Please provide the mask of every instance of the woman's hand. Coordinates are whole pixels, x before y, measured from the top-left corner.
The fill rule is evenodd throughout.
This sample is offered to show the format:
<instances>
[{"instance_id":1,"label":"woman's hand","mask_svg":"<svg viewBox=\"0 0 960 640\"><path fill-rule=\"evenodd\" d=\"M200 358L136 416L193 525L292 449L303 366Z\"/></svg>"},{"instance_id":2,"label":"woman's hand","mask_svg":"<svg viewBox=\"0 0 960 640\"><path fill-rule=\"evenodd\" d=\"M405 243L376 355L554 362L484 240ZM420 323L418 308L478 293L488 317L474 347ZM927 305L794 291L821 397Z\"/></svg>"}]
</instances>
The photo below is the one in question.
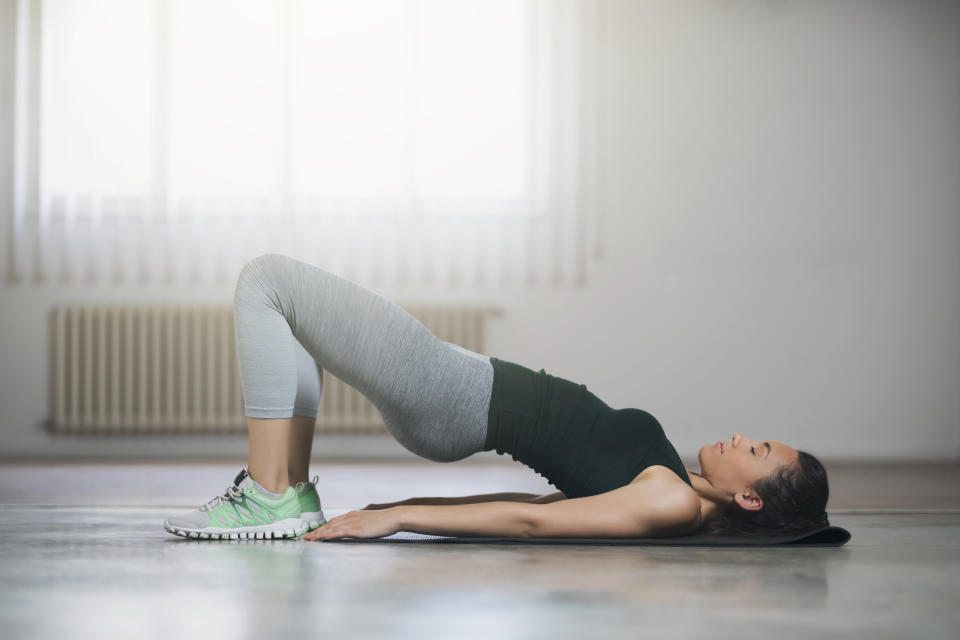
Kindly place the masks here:
<instances>
[{"instance_id":1,"label":"woman's hand","mask_svg":"<svg viewBox=\"0 0 960 640\"><path fill-rule=\"evenodd\" d=\"M397 514L397 508L368 511L364 510L354 511L332 518L324 525L302 536L303 540L321 540L339 538L376 538L389 535L399 531L399 520Z\"/></svg>"}]
</instances>

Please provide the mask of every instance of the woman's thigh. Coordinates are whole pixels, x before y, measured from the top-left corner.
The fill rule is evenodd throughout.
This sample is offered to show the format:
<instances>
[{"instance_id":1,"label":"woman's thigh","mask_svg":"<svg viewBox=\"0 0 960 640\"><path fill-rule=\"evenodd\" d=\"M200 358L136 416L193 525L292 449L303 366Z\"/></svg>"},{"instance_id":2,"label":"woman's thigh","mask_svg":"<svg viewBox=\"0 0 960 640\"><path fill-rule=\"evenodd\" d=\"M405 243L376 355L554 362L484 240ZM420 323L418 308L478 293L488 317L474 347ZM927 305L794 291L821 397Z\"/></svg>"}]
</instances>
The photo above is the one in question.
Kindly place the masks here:
<instances>
[{"instance_id":1,"label":"woman's thigh","mask_svg":"<svg viewBox=\"0 0 960 640\"><path fill-rule=\"evenodd\" d=\"M379 410L392 434L404 446L419 455L441 461L456 460L481 450L485 439L493 370L488 357L441 340L407 311L371 290L321 268L281 254L264 254L246 264L238 281L235 305L238 314L245 313L245 327L275 327L277 314L282 317L296 341L313 357L317 364L364 394ZM250 341L280 330L242 331L238 319L238 351L245 351L239 340ZM272 349L250 344L246 352L262 357ZM286 353L286 344L274 349ZM248 371L257 366L247 362Z\"/></svg>"}]
</instances>

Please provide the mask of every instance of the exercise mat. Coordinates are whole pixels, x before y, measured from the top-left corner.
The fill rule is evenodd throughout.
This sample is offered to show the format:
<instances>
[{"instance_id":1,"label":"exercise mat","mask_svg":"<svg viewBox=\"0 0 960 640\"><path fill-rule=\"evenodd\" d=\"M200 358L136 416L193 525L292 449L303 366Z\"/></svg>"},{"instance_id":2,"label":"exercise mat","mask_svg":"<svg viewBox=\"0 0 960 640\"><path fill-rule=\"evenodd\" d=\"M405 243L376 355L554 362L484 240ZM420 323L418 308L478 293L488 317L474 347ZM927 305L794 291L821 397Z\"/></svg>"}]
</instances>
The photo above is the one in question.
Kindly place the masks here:
<instances>
[{"instance_id":1,"label":"exercise mat","mask_svg":"<svg viewBox=\"0 0 960 640\"><path fill-rule=\"evenodd\" d=\"M463 543L496 544L564 544L587 545L636 545L659 546L706 546L710 547L747 546L842 546L852 538L850 532L843 527L828 525L804 533L778 536L734 536L699 534L662 538L554 538L470 537L440 536L402 531L380 538L343 538L324 540L324 542L395 543Z\"/></svg>"}]
</instances>

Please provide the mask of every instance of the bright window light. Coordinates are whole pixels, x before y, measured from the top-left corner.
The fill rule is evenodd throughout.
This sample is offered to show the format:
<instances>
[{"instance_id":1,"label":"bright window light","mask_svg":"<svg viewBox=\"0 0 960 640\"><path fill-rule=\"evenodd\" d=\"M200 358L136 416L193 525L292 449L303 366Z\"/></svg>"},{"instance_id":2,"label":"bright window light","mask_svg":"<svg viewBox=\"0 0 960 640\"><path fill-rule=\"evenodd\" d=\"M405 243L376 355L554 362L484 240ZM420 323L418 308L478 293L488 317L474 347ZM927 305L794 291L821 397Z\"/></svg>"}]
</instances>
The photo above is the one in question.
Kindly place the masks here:
<instances>
[{"instance_id":1,"label":"bright window light","mask_svg":"<svg viewBox=\"0 0 960 640\"><path fill-rule=\"evenodd\" d=\"M60 0L42 3L41 188L47 197L142 196L163 192L174 198L429 199L522 199L530 194L533 125L531 22L528 3L511 0L357 0L344 1L184 0Z\"/></svg>"}]
</instances>

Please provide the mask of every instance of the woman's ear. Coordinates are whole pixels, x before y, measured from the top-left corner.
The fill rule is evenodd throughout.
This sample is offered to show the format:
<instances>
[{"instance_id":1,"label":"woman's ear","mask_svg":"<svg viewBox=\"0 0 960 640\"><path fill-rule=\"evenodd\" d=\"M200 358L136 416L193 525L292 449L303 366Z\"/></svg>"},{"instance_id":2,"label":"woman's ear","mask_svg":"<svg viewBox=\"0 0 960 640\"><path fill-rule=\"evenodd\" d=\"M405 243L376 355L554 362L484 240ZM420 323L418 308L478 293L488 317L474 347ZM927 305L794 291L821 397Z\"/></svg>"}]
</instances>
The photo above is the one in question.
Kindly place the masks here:
<instances>
[{"instance_id":1,"label":"woman's ear","mask_svg":"<svg viewBox=\"0 0 960 640\"><path fill-rule=\"evenodd\" d=\"M760 510L763 505L762 499L750 489L746 489L745 491L736 493L733 500L742 508L746 510L753 511Z\"/></svg>"}]
</instances>

